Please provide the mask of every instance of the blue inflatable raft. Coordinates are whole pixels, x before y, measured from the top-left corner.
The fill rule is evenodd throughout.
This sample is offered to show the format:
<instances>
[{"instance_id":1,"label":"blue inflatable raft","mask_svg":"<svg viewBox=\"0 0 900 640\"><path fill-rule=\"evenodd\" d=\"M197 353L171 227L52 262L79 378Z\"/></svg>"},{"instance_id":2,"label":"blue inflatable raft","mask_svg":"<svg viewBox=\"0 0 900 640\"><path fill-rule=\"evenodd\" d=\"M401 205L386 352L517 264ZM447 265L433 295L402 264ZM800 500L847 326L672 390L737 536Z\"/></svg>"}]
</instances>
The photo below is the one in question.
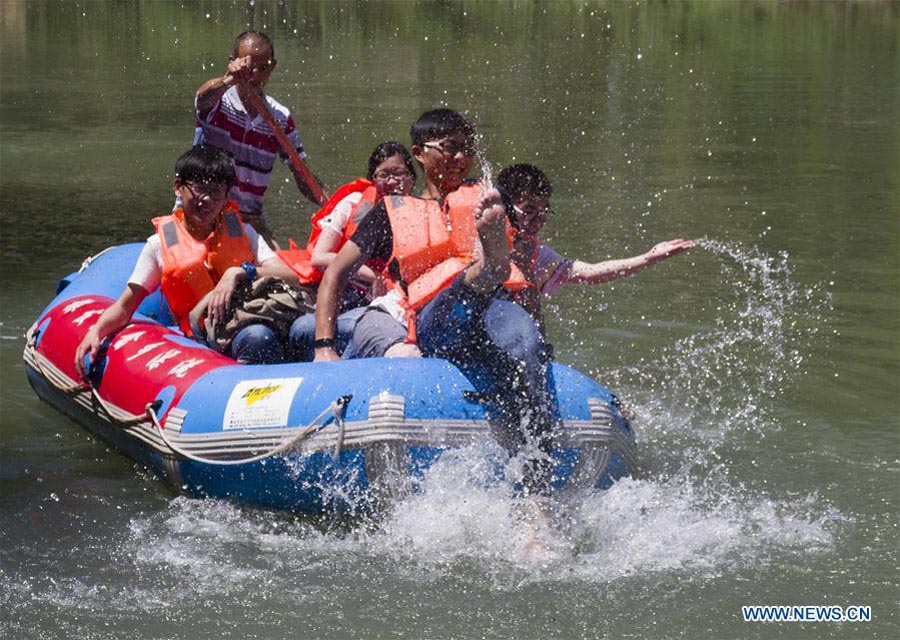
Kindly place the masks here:
<instances>
[{"instance_id":1,"label":"blue inflatable raft","mask_svg":"<svg viewBox=\"0 0 900 640\"><path fill-rule=\"evenodd\" d=\"M472 386L454 366L440 359L371 359L334 362L243 365L185 337L175 327L159 292L146 298L131 323L108 340L99 370L89 385L79 380L74 368L74 351L86 332L122 290L143 245L131 244L111 248L86 262L80 271L61 280L56 296L30 329L24 355L29 380L38 395L189 495L227 499L250 505L308 513L372 511L396 494L413 489L445 450L481 442L491 444L491 428L483 408L466 393ZM595 380L559 363L552 365L562 423L555 450L554 490L604 488L628 473L633 463L634 436L615 396Z\"/></svg>"}]
</instances>

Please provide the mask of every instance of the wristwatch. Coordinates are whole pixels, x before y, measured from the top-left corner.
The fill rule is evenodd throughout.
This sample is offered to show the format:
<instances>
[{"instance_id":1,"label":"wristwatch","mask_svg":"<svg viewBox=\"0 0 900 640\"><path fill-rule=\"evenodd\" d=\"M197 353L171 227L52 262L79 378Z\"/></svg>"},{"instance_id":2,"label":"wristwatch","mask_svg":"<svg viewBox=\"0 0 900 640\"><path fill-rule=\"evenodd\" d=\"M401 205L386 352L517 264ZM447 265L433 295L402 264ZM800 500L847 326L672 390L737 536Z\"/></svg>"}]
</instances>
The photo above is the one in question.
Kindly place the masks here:
<instances>
[{"instance_id":1,"label":"wristwatch","mask_svg":"<svg viewBox=\"0 0 900 640\"><path fill-rule=\"evenodd\" d=\"M248 284L253 282L257 277L257 269L255 264L251 262L243 262L240 266L244 271L246 275Z\"/></svg>"},{"instance_id":2,"label":"wristwatch","mask_svg":"<svg viewBox=\"0 0 900 640\"><path fill-rule=\"evenodd\" d=\"M335 338L323 338L321 339L316 339L313 344L315 349L322 348L333 348L335 345Z\"/></svg>"}]
</instances>

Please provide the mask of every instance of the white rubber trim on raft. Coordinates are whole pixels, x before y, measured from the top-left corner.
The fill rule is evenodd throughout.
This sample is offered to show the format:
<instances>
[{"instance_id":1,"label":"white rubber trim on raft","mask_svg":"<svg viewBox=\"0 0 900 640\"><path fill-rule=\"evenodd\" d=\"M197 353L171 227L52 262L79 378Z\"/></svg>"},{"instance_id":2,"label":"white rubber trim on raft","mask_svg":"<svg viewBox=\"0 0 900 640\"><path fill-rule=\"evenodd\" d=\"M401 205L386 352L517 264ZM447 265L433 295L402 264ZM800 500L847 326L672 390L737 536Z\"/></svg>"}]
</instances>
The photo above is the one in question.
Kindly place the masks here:
<instances>
[{"instance_id":1,"label":"white rubber trim on raft","mask_svg":"<svg viewBox=\"0 0 900 640\"><path fill-rule=\"evenodd\" d=\"M342 449L365 448L369 459L370 453L384 457L385 467L394 467L406 457L405 446L453 447L467 444L490 433L490 423L486 420L444 419L406 419L405 414L405 401L403 397L384 393L370 398L367 420L346 421ZM580 486L593 486L598 476L606 467L613 453L619 453L630 469L635 469L634 443L616 426L608 403L598 398L587 398L591 420L565 420L557 443L563 447L583 447L570 482ZM168 438L179 447L197 456L230 458L254 454L277 446L306 426L249 429L207 434L186 434L181 432L188 413L175 406L168 412L165 425ZM118 426L93 404L89 393L70 396L72 401L149 446L166 458L172 456L171 451L159 436L149 419L138 424L124 427ZM35 371L44 375L53 386L66 387L76 382L31 347L26 347L23 356L26 363ZM340 435L333 429L322 429L300 443L296 450L303 454L333 450ZM109 409L116 419L125 421L142 417L107 402ZM375 447L383 453L375 454L372 447L380 444L388 447ZM376 476L382 475L375 464L372 470ZM40 358L39 368L34 362Z\"/></svg>"}]
</instances>

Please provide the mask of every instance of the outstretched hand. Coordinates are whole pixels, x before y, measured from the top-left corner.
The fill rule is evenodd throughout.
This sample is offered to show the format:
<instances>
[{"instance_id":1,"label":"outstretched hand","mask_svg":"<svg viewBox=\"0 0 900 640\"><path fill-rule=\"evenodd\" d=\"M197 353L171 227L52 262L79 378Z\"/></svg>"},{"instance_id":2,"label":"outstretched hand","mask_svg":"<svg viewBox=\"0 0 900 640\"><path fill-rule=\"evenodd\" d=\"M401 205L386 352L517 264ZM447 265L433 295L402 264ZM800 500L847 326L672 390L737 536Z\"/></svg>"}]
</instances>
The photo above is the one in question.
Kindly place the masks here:
<instances>
[{"instance_id":1,"label":"outstretched hand","mask_svg":"<svg viewBox=\"0 0 900 640\"><path fill-rule=\"evenodd\" d=\"M652 247L645 255L649 262L653 263L673 256L683 252L695 246L694 241L687 239L673 239L667 241L661 242Z\"/></svg>"}]
</instances>

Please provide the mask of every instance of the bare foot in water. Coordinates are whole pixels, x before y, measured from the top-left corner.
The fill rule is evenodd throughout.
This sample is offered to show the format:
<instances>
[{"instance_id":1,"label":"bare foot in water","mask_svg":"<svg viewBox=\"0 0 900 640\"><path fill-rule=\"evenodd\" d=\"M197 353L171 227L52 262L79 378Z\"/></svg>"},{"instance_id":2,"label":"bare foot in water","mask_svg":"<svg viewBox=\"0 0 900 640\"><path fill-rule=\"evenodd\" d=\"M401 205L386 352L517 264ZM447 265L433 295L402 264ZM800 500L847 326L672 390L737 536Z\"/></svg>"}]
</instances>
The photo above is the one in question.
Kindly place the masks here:
<instances>
[{"instance_id":1,"label":"bare foot in water","mask_svg":"<svg viewBox=\"0 0 900 640\"><path fill-rule=\"evenodd\" d=\"M497 189L489 189L481 195L475 209L476 226L482 246L483 256L467 270L465 278L467 283L476 290L488 293L496 289L498 285L508 279L510 270L509 261L509 254L506 236L506 212Z\"/></svg>"},{"instance_id":2,"label":"bare foot in water","mask_svg":"<svg viewBox=\"0 0 900 640\"><path fill-rule=\"evenodd\" d=\"M549 504L543 500L530 501L523 505L524 513L524 525L526 529L526 535L520 553L522 560L531 564L536 564L555 557L550 542L552 532L550 526L550 518L551 512Z\"/></svg>"}]
</instances>

